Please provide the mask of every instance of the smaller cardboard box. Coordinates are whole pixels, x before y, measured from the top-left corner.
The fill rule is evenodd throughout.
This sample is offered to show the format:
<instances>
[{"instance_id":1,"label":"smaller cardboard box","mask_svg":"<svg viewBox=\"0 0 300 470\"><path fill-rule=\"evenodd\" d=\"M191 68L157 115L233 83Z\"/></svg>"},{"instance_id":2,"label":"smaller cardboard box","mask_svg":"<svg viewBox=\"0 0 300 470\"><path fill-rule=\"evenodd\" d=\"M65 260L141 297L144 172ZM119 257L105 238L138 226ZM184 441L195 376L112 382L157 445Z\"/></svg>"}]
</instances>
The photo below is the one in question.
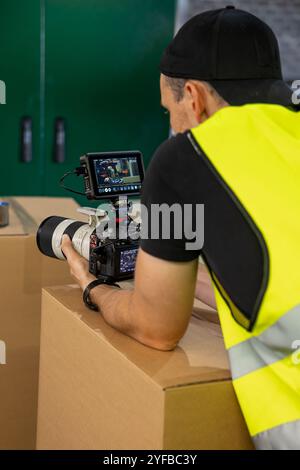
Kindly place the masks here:
<instances>
[{"instance_id":1,"label":"smaller cardboard box","mask_svg":"<svg viewBox=\"0 0 300 470\"><path fill-rule=\"evenodd\" d=\"M36 231L42 220L51 215L57 215L68 218L81 219L81 215L75 212L79 205L71 198L23 197L5 198L10 204L10 222L8 226L0 228L0 258L1 262L0 281L0 345L1 349L0 366L0 449L34 449L36 444L36 430L39 353L41 308L41 291L43 286L65 284L72 281L67 263L43 256L39 251L36 244Z\"/></svg>"},{"instance_id":2,"label":"smaller cardboard box","mask_svg":"<svg viewBox=\"0 0 300 470\"><path fill-rule=\"evenodd\" d=\"M224 346L217 314L199 304L195 305L194 312L188 330L174 351L164 352L149 348L124 335L107 325L99 313L90 311L83 305L81 291L77 286L63 286L43 289L37 445L38 449L225 449L253 449L252 444L232 386L227 355Z\"/></svg>"}]
</instances>

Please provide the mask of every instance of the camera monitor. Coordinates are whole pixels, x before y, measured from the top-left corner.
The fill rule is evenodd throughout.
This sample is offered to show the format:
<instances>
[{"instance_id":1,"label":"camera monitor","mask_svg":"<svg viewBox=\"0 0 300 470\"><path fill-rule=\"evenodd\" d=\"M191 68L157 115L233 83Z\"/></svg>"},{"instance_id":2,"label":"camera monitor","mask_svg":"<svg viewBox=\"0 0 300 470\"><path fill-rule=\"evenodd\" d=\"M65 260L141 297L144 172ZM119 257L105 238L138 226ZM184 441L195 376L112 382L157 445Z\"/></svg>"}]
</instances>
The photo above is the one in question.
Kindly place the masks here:
<instances>
[{"instance_id":1,"label":"camera monitor","mask_svg":"<svg viewBox=\"0 0 300 470\"><path fill-rule=\"evenodd\" d=\"M81 157L81 165L86 166L85 186L86 194L89 199L108 199L125 195L127 196L140 195L144 174L142 155L139 151L127 151L123 152L91 153Z\"/></svg>"}]
</instances>

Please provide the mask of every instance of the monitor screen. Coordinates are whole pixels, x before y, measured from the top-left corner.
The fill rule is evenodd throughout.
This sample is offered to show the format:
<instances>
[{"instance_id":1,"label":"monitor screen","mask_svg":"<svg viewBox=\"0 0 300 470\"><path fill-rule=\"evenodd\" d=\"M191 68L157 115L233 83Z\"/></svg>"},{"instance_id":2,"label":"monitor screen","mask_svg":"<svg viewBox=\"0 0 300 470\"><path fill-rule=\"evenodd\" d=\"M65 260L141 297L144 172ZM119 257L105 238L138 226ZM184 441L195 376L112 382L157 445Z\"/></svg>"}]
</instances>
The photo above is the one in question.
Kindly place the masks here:
<instances>
[{"instance_id":1,"label":"monitor screen","mask_svg":"<svg viewBox=\"0 0 300 470\"><path fill-rule=\"evenodd\" d=\"M98 196L108 198L121 195L140 194L144 174L141 153L139 152L124 152L119 154L115 153L109 154L93 155L91 168L95 182L95 188Z\"/></svg>"}]
</instances>

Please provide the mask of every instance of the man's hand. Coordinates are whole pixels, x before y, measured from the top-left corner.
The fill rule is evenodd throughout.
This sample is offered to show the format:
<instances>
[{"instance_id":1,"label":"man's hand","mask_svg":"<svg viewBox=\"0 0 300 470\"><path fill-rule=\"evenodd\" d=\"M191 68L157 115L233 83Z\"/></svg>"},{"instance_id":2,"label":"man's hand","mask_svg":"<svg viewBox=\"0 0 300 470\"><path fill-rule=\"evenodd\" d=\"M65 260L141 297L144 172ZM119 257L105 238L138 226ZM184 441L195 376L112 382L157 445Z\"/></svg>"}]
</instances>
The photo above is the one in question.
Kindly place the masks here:
<instances>
[{"instance_id":1,"label":"man's hand","mask_svg":"<svg viewBox=\"0 0 300 470\"><path fill-rule=\"evenodd\" d=\"M91 282L96 279L89 271L89 263L81 256L76 252L72 245L72 243L68 235L64 235L62 239L62 243L61 247L63 252L67 259L70 269L71 274L82 289L83 291L87 285Z\"/></svg>"}]
</instances>

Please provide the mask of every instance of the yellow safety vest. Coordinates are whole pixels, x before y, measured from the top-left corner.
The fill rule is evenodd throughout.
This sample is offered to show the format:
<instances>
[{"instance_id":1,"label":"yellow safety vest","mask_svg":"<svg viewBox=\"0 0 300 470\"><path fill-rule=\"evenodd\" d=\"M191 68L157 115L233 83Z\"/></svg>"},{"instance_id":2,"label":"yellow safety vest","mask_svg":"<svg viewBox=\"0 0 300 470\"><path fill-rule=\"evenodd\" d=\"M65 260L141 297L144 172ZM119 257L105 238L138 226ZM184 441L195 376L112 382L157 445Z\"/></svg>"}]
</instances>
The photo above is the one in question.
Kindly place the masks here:
<instances>
[{"instance_id":1,"label":"yellow safety vest","mask_svg":"<svg viewBox=\"0 0 300 470\"><path fill-rule=\"evenodd\" d=\"M228 192L237 202L244 215L257 231L264 249L264 271L262 284L256 307L257 311L253 319L236 307L209 266L226 346L229 355L234 388L256 448L261 449L300 449L300 362L296 352L300 337L300 113L276 105L252 104L239 107L225 107L204 123L190 131L189 137L200 156L204 153L207 161Z\"/></svg>"}]
</instances>

